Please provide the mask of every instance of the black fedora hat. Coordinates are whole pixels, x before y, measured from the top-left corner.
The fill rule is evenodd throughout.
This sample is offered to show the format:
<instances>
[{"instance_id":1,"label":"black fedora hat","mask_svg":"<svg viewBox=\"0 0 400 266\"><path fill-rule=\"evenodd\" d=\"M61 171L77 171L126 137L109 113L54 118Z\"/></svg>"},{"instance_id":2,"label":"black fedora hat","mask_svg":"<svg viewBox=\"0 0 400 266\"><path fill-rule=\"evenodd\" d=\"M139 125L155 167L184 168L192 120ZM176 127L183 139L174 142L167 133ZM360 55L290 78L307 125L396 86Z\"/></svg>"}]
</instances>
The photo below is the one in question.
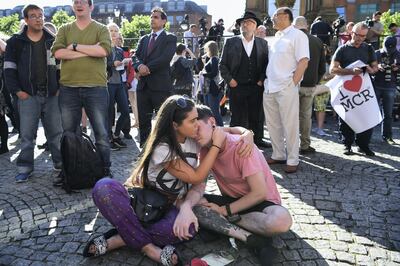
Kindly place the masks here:
<instances>
[{"instance_id":1,"label":"black fedora hat","mask_svg":"<svg viewBox=\"0 0 400 266\"><path fill-rule=\"evenodd\" d=\"M245 12L242 17L237 19L236 22L238 24L240 24L243 20L250 19L254 19L252 20L256 21L257 26L261 25L262 24L261 22L253 12L249 11L245 11Z\"/></svg>"}]
</instances>

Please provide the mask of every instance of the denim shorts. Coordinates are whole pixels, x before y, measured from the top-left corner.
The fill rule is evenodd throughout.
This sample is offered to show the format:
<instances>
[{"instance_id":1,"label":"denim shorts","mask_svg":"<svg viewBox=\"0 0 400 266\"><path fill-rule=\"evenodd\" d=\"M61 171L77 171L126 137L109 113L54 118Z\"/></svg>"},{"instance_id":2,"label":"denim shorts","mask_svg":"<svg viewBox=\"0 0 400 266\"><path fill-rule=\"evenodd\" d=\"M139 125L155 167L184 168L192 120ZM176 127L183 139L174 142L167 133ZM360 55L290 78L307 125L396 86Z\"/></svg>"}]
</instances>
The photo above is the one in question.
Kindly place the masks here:
<instances>
[{"instance_id":1,"label":"denim shorts","mask_svg":"<svg viewBox=\"0 0 400 266\"><path fill-rule=\"evenodd\" d=\"M205 194L204 196L209 202L214 203L220 206L226 205L238 200L237 198L233 198L228 196L215 195L209 194ZM264 208L275 205L278 205L274 203L269 201L264 201L252 207L245 210L239 212L238 214L242 215L245 214L252 212L263 212Z\"/></svg>"}]
</instances>

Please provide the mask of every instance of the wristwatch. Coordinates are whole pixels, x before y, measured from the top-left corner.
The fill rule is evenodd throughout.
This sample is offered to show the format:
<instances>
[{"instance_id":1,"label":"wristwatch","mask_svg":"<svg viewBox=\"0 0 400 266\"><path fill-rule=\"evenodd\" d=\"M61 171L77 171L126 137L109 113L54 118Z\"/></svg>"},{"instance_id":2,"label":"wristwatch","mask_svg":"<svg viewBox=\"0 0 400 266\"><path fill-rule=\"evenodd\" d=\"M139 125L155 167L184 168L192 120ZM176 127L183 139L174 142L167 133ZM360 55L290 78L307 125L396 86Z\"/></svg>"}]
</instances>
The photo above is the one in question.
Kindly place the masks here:
<instances>
[{"instance_id":1,"label":"wristwatch","mask_svg":"<svg viewBox=\"0 0 400 266\"><path fill-rule=\"evenodd\" d=\"M77 51L77 49L76 49L78 44L75 42L72 44L73 51Z\"/></svg>"},{"instance_id":2,"label":"wristwatch","mask_svg":"<svg viewBox=\"0 0 400 266\"><path fill-rule=\"evenodd\" d=\"M230 204L226 204L225 206L227 213L227 217L226 217L229 222L231 223L235 223L240 221L241 219L240 215L238 214L232 214L230 207Z\"/></svg>"}]
</instances>

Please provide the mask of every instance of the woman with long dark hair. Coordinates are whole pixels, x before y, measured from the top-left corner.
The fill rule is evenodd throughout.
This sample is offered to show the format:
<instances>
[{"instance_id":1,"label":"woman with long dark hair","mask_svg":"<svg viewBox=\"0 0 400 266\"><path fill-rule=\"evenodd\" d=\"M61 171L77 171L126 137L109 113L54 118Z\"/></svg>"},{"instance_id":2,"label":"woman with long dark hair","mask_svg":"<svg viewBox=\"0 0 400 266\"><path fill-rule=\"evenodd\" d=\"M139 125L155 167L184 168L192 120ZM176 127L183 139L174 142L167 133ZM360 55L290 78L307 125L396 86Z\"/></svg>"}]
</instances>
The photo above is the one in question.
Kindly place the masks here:
<instances>
[{"instance_id":1,"label":"woman with long dark hair","mask_svg":"<svg viewBox=\"0 0 400 266\"><path fill-rule=\"evenodd\" d=\"M137 166L130 178L125 182L125 186L130 187L134 186L147 187L151 184L154 189L167 196L171 205L165 215L157 222L150 224L144 224L140 222L137 215L131 205L130 197L126 188L116 180L105 178L98 181L93 191L93 199L102 214L115 228L102 235L91 240L87 245L84 251L84 256L94 256L101 255L108 251L127 245L134 250L141 251L154 261L160 262L164 265L180 265L180 258L174 247L170 245L192 238L197 230L198 225L197 220L192 211L192 207L200 200L201 196L197 191L205 186L204 182L217 156L224 138L223 129L215 128L213 132L213 146L199 166L197 156L199 148L195 141L198 132L197 111L193 101L183 96L171 96L163 104L158 112L156 122L142 152ZM190 188L189 184L193 184Z\"/></svg>"}]
</instances>

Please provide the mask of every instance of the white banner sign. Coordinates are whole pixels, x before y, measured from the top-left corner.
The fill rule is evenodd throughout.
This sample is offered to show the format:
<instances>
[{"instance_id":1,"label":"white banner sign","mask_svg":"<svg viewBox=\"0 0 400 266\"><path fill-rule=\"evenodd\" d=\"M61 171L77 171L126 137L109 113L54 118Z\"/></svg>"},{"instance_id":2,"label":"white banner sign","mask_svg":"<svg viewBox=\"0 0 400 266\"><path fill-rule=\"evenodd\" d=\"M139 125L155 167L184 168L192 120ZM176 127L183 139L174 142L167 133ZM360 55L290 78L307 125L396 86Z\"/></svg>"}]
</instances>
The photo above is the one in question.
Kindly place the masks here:
<instances>
[{"instance_id":1,"label":"white banner sign","mask_svg":"<svg viewBox=\"0 0 400 266\"><path fill-rule=\"evenodd\" d=\"M361 133L377 125L382 121L382 117L376 97L369 74L365 73L366 74L354 75L336 76L325 85L331 89L331 105L339 116L352 128L355 133ZM347 67L348 68L362 67L366 66L362 61L357 61Z\"/></svg>"}]
</instances>

